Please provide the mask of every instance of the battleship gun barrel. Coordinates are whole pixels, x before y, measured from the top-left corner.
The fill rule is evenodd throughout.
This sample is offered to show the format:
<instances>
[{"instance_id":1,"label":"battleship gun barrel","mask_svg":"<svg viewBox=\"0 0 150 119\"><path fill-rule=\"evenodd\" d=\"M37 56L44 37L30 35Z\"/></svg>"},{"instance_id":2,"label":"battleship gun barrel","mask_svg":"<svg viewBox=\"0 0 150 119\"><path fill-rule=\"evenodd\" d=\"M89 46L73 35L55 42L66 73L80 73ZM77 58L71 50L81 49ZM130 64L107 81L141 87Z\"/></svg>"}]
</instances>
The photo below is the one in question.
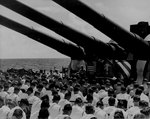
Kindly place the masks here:
<instances>
[{"instance_id":1,"label":"battleship gun barrel","mask_svg":"<svg viewBox=\"0 0 150 119\"><path fill-rule=\"evenodd\" d=\"M32 29L26 26L9 19L1 15L0 16L0 24L4 26L20 33L43 44L56 50L61 53L70 57L73 59L84 59L85 57L84 51L83 48L80 47L70 42L68 42L61 40L55 38L45 34L41 32L34 29Z\"/></svg>"},{"instance_id":2,"label":"battleship gun barrel","mask_svg":"<svg viewBox=\"0 0 150 119\"><path fill-rule=\"evenodd\" d=\"M117 48L113 46L113 47L109 44L107 44L95 38L89 36L78 31L57 21L47 16L20 2L16 0L1 0L0 3L2 5L24 16L33 21L38 23L43 26L51 30L73 42L79 45L80 46L82 46L87 54L94 54L98 57L103 58L119 59L126 59L126 55L124 54L124 50L121 48L117 47ZM119 55L118 53L119 51Z\"/></svg>"},{"instance_id":3,"label":"battleship gun barrel","mask_svg":"<svg viewBox=\"0 0 150 119\"><path fill-rule=\"evenodd\" d=\"M52 0L55 2L65 8L71 12L84 20L92 25L97 29L109 37L113 40L117 42L120 46L132 53L139 59L150 59L150 55L148 55L147 52L150 52L150 47L148 43L146 42L140 37L126 30L103 15L95 11L91 8L79 0ZM146 53L144 53L145 51Z\"/></svg>"}]
</instances>

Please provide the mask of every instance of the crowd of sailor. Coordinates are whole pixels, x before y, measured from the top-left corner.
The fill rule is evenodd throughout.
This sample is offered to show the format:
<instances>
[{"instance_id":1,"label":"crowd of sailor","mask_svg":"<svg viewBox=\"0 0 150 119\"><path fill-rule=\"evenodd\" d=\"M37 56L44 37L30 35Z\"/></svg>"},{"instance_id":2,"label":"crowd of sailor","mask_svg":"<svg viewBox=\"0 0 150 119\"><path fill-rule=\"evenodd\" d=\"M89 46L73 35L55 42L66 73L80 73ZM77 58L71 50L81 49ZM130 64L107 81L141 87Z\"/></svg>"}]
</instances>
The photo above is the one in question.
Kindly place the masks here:
<instances>
[{"instance_id":1,"label":"crowd of sailor","mask_svg":"<svg viewBox=\"0 0 150 119\"><path fill-rule=\"evenodd\" d=\"M150 82L144 80L142 84L139 84L135 81L128 85L124 85L124 83L122 80L118 80L114 83L107 79L102 83L94 82L93 84L88 82L86 78L81 78L80 75L74 75L71 77L62 77L58 70L57 71L53 71L48 75L41 73L34 75L22 75L21 77L11 73L5 72L1 72L0 77L0 119L150 119Z\"/></svg>"}]
</instances>

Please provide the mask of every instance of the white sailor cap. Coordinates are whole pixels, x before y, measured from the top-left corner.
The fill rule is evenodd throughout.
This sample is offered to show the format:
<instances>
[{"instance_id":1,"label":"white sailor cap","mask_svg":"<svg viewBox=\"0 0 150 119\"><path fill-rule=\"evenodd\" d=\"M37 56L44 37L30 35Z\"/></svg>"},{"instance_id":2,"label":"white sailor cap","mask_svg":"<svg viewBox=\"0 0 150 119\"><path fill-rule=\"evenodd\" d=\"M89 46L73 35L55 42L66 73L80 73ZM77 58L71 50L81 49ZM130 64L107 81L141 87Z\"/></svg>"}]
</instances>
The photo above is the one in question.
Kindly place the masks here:
<instances>
[{"instance_id":1,"label":"white sailor cap","mask_svg":"<svg viewBox=\"0 0 150 119\"><path fill-rule=\"evenodd\" d=\"M144 39L144 41L150 41L150 34L148 34Z\"/></svg>"}]
</instances>

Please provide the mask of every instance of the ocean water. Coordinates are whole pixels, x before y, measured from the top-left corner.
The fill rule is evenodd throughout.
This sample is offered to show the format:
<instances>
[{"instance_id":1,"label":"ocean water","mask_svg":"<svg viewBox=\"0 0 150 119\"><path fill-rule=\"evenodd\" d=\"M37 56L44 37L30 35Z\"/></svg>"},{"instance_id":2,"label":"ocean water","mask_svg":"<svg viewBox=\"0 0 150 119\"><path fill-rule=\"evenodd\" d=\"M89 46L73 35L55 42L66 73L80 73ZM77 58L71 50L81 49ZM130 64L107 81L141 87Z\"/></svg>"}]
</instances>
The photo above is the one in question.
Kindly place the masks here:
<instances>
[{"instance_id":1,"label":"ocean water","mask_svg":"<svg viewBox=\"0 0 150 119\"><path fill-rule=\"evenodd\" d=\"M38 70L42 69L43 71L43 69L47 70L54 69L54 67L55 67L60 70L63 68L61 67L68 67L69 63L70 63L70 59L68 58L51 58L49 59L0 59L0 70L6 71L7 69L12 68L20 69L21 68L29 69Z\"/></svg>"}]
</instances>

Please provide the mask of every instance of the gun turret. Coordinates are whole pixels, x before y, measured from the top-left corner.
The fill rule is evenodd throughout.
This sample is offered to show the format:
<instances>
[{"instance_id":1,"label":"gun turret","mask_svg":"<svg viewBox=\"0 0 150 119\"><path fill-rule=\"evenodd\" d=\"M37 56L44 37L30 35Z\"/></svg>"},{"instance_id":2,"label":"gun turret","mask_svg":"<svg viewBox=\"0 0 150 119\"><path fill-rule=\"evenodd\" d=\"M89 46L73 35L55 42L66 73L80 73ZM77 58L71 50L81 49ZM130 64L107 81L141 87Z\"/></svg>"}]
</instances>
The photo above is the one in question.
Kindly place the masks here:
<instances>
[{"instance_id":1,"label":"gun turret","mask_svg":"<svg viewBox=\"0 0 150 119\"><path fill-rule=\"evenodd\" d=\"M37 11L32 8L27 6L20 2L16 0L1 0L0 3L2 5L24 16L25 17L29 18L30 20L34 21L47 28L52 30L58 34L79 45L83 47L87 55L88 54L95 54L93 55L100 58L104 58L119 59L126 59L126 54L123 49L115 45L107 44L95 38L91 37L76 30L70 27L60 23L58 21L54 20L51 18Z\"/></svg>"},{"instance_id":2,"label":"gun turret","mask_svg":"<svg viewBox=\"0 0 150 119\"><path fill-rule=\"evenodd\" d=\"M32 29L28 27L16 22L5 17L1 15L0 16L0 24L6 27L16 31L30 38L54 49L61 53L70 57L73 59L78 59L80 60L85 58L85 56L83 48L80 47L70 42L64 41L45 34L41 32L34 29Z\"/></svg>"},{"instance_id":3,"label":"gun turret","mask_svg":"<svg viewBox=\"0 0 150 119\"><path fill-rule=\"evenodd\" d=\"M133 33L135 33L141 37L144 38L149 34L150 34L150 27L148 22L140 21L142 22L137 23L139 24L134 24L130 25L130 31Z\"/></svg>"},{"instance_id":4,"label":"gun turret","mask_svg":"<svg viewBox=\"0 0 150 119\"><path fill-rule=\"evenodd\" d=\"M150 59L150 55L144 52L150 52L150 47L148 43L149 42L146 42L140 37L139 36L132 33L126 30L103 15L104 14L99 14L99 13L93 10L93 9L86 5L82 2L78 0L52 0L62 6L71 12L78 16L92 25L97 29L109 37L113 40L115 41L121 46L135 55L136 58L141 59Z\"/></svg>"}]
</instances>

